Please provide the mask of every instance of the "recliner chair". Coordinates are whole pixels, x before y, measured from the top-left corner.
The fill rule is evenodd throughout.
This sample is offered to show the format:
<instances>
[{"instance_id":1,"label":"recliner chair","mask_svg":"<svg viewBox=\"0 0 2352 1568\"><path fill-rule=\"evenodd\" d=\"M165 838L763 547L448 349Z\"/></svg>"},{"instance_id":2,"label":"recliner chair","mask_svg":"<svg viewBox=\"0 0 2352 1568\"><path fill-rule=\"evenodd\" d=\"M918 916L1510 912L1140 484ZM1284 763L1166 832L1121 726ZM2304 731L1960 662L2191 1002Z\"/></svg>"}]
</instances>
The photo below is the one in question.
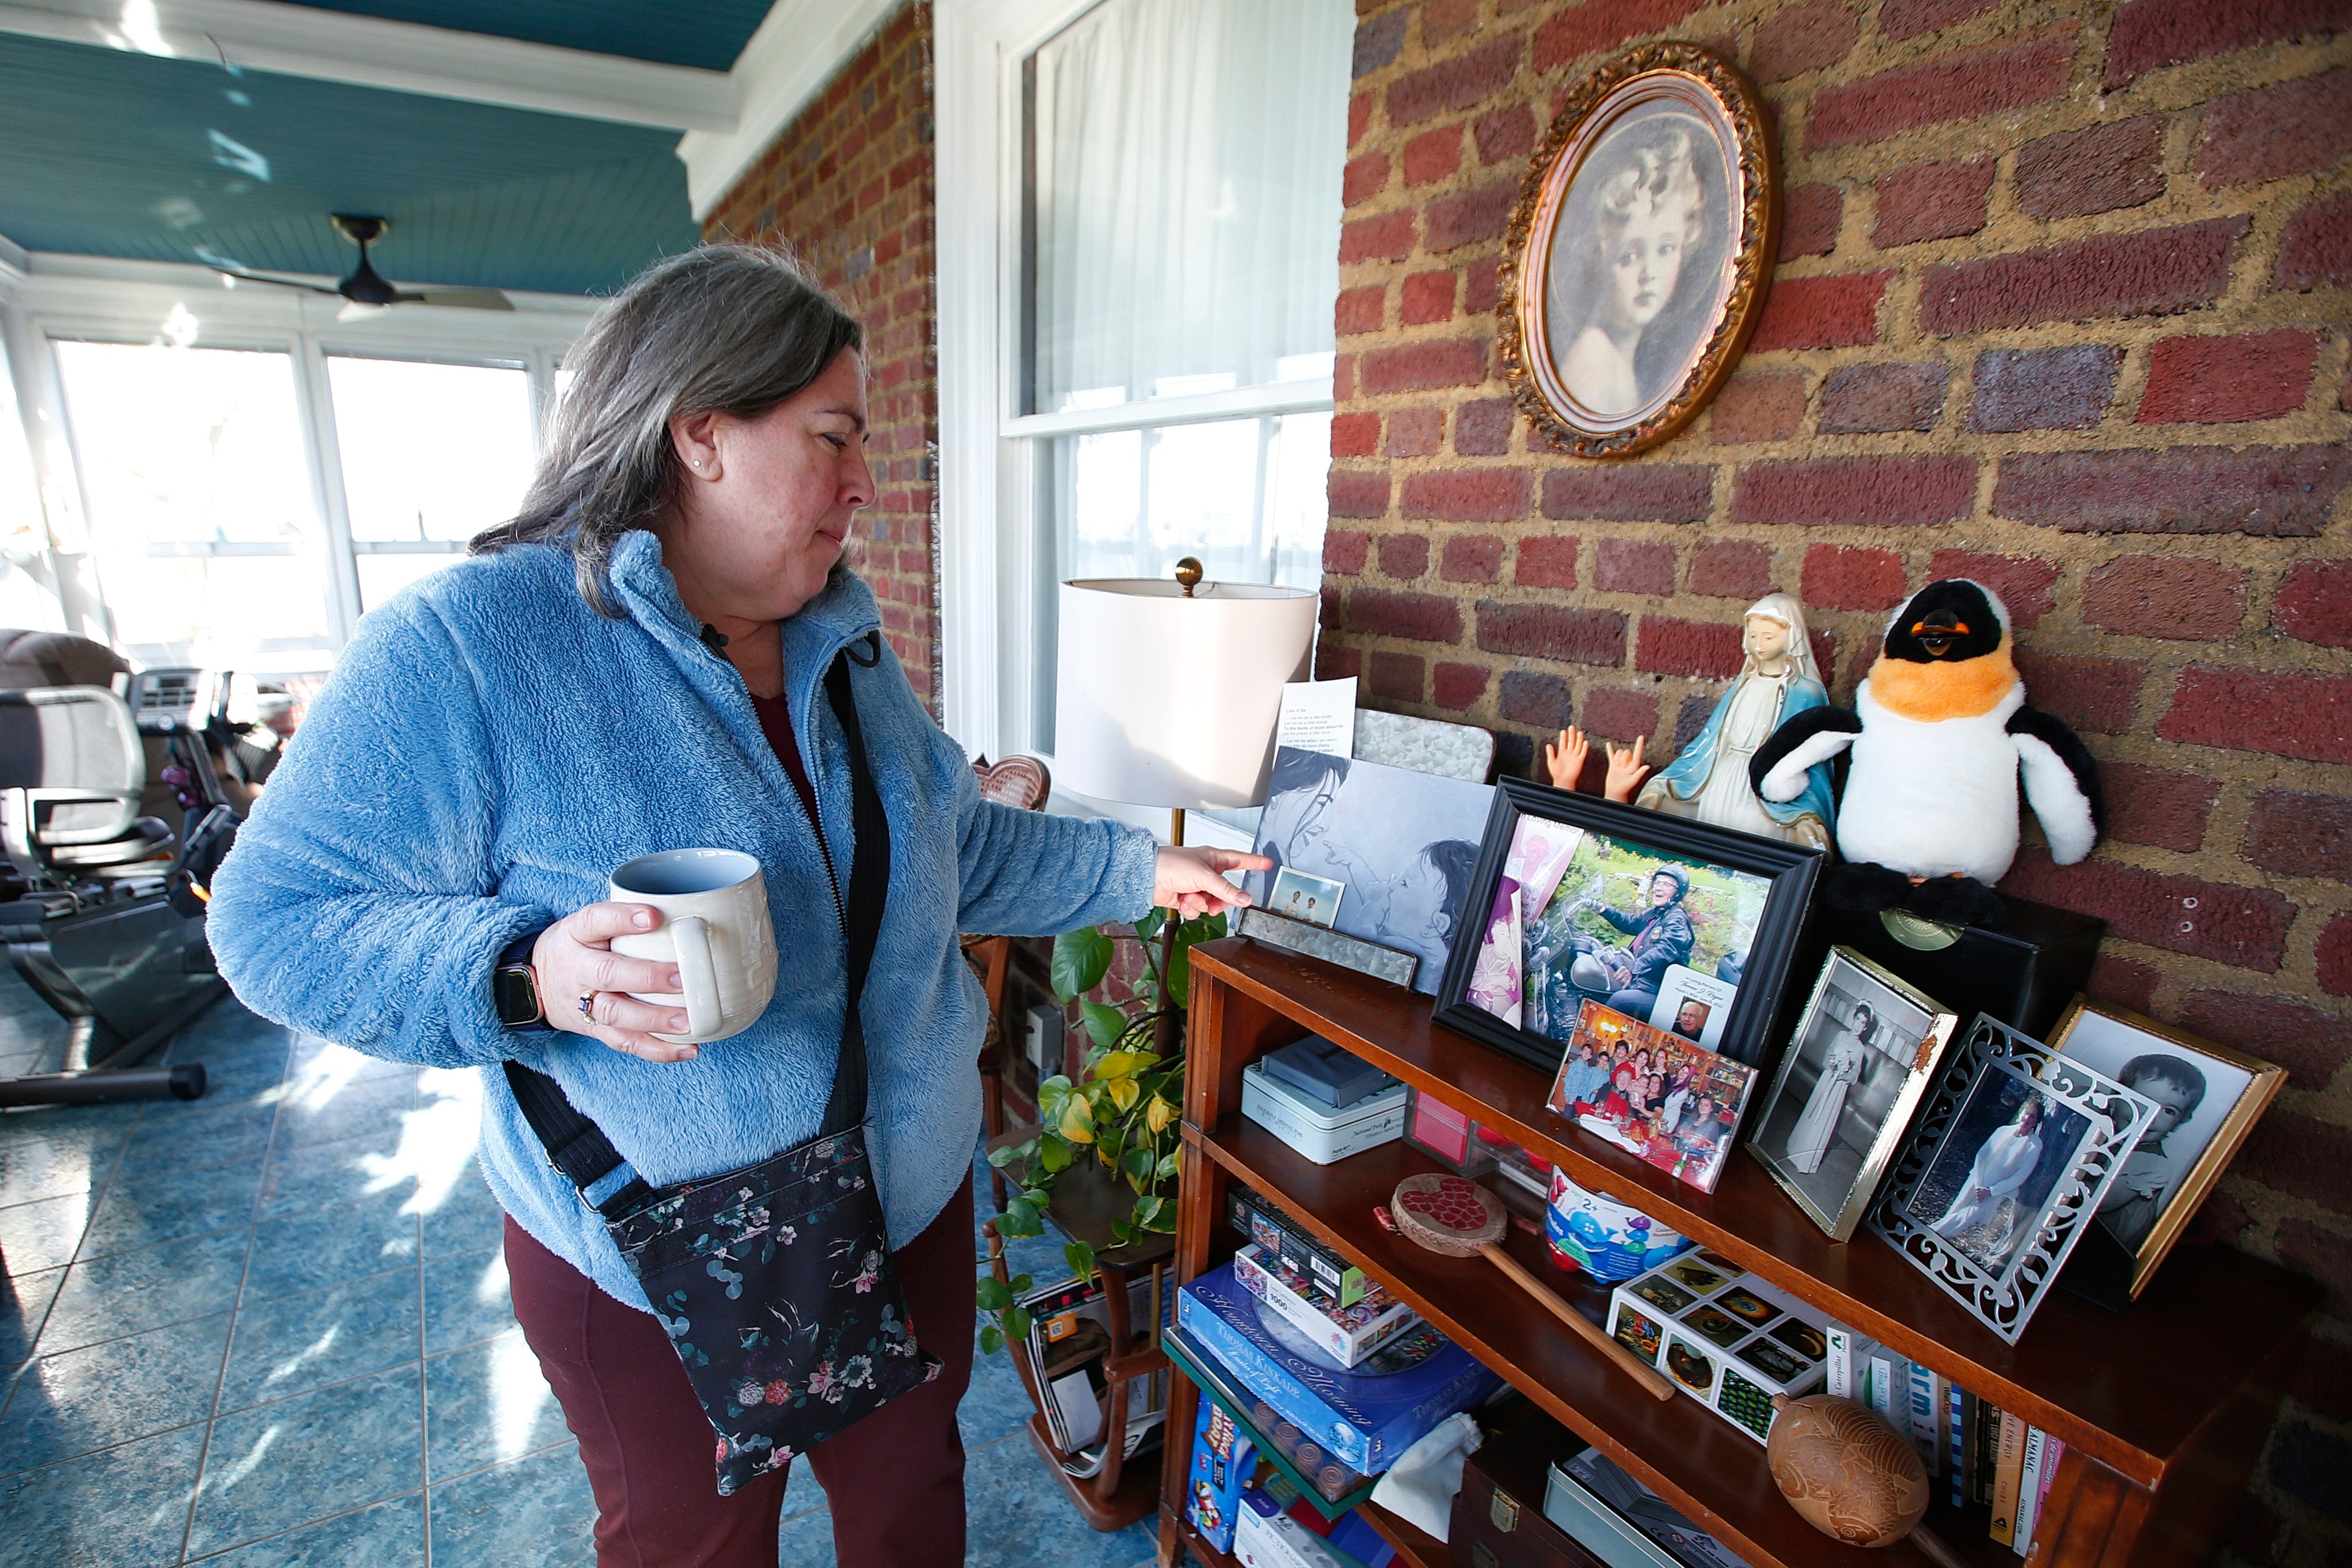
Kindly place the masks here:
<instances>
[{"instance_id":1,"label":"recliner chair","mask_svg":"<svg viewBox=\"0 0 2352 1568\"><path fill-rule=\"evenodd\" d=\"M199 723L164 706L142 726L128 700L102 682L122 673L121 659L100 644L60 634L0 632L0 679L28 682L17 689L0 689L0 875L9 884L0 894L0 938L17 974L70 1024L63 1071L0 1081L0 1106L170 1094L194 1100L205 1089L202 1065L137 1068L226 988L213 967L203 924L203 886L234 833L236 814L219 800ZM189 741L193 802L183 834L139 810L150 779L144 728L167 747ZM149 677L129 676L124 683L137 696Z\"/></svg>"}]
</instances>

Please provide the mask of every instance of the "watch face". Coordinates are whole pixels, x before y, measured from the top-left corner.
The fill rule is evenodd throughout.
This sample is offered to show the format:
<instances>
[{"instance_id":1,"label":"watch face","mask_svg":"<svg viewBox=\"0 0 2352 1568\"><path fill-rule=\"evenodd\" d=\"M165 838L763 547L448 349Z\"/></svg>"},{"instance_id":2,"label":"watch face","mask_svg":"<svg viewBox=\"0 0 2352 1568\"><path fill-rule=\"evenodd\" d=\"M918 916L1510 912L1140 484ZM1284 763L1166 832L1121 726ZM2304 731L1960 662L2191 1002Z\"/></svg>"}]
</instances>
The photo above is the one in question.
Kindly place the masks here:
<instances>
[{"instance_id":1,"label":"watch face","mask_svg":"<svg viewBox=\"0 0 2352 1568\"><path fill-rule=\"evenodd\" d=\"M494 1006L500 1021L508 1026L520 1026L537 1022L542 1016L532 973L528 967L517 967L496 969L493 977Z\"/></svg>"}]
</instances>

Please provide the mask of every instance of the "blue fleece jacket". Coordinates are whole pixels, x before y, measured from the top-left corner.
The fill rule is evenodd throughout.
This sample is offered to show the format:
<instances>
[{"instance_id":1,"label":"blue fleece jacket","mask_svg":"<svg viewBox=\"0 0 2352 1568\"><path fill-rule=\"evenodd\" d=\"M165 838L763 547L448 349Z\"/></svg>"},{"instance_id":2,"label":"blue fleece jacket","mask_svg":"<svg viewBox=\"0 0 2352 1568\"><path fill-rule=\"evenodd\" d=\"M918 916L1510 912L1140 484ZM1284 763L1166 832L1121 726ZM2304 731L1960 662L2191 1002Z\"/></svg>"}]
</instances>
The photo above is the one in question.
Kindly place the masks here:
<instances>
[{"instance_id":1,"label":"blue fleece jacket","mask_svg":"<svg viewBox=\"0 0 2352 1568\"><path fill-rule=\"evenodd\" d=\"M526 547L457 563L366 616L216 875L208 926L220 967L243 1002L268 1018L389 1061L481 1069L485 1110L479 1155L492 1192L526 1230L630 1306L646 1303L597 1218L544 1158L497 1064L509 1054L553 1076L647 1181L659 1185L740 1168L814 1134L828 1096L846 998L845 944L819 845L734 669L704 646L648 532L625 535L609 573L623 619L600 617L576 593L571 556L550 547ZM976 1065L986 1007L958 946L959 930L1040 936L1146 912L1154 876L1150 835L1112 823L1012 810L982 801L969 760L928 716L887 650L877 667L851 669L860 720L892 831L890 893L864 1006L871 1064L868 1130L889 1232L898 1245L913 1239L967 1178L981 1119ZM648 1064L579 1035L509 1033L495 1019L488 976L508 943L604 895L609 870L644 852L688 846L734 847L762 862L780 955L774 999L755 1025L679 1064ZM789 705L833 851L845 869L854 845L845 740L820 689L835 653L878 624L877 604L862 581L842 571L782 628Z\"/></svg>"}]
</instances>

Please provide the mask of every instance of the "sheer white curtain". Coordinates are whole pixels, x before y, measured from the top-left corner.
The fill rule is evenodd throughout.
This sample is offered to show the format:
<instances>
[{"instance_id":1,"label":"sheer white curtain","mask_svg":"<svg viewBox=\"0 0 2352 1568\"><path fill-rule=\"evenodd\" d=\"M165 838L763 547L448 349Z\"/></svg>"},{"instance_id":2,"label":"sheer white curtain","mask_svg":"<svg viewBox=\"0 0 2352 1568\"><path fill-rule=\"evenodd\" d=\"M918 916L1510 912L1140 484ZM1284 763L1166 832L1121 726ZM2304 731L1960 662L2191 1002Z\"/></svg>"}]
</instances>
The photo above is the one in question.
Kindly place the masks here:
<instances>
[{"instance_id":1,"label":"sheer white curtain","mask_svg":"<svg viewBox=\"0 0 2352 1568\"><path fill-rule=\"evenodd\" d=\"M1310 379L1329 373L1353 11L1347 0L1107 0L1038 50L1032 60L1033 413Z\"/></svg>"}]
</instances>

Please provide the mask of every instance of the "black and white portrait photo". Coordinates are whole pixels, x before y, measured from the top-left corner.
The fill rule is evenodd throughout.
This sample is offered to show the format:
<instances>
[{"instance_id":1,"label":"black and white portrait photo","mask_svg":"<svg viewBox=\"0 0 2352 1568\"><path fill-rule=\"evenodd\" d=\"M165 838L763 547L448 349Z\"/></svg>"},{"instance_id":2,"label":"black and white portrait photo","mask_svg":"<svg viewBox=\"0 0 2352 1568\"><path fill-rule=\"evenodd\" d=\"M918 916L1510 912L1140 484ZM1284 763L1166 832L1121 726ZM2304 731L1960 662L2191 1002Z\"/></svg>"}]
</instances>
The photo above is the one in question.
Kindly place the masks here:
<instances>
[{"instance_id":1,"label":"black and white portrait photo","mask_svg":"<svg viewBox=\"0 0 2352 1568\"><path fill-rule=\"evenodd\" d=\"M1931 1066L1957 1021L1926 998L1847 948L1833 950L1750 1140L1751 1146L1812 1218L1842 1240L1851 1235L1897 1143Z\"/></svg>"},{"instance_id":2,"label":"black and white portrait photo","mask_svg":"<svg viewBox=\"0 0 2352 1568\"><path fill-rule=\"evenodd\" d=\"M1277 750L1255 848L1276 862L1273 871L1251 873L1244 884L1256 902L1285 914L1296 878L1276 891L1276 879L1289 872L1344 885L1335 928L1348 935L1420 955L1414 988L1433 996L1443 974L1455 923L1463 915L1493 793L1493 787L1286 747Z\"/></svg>"}]
</instances>

